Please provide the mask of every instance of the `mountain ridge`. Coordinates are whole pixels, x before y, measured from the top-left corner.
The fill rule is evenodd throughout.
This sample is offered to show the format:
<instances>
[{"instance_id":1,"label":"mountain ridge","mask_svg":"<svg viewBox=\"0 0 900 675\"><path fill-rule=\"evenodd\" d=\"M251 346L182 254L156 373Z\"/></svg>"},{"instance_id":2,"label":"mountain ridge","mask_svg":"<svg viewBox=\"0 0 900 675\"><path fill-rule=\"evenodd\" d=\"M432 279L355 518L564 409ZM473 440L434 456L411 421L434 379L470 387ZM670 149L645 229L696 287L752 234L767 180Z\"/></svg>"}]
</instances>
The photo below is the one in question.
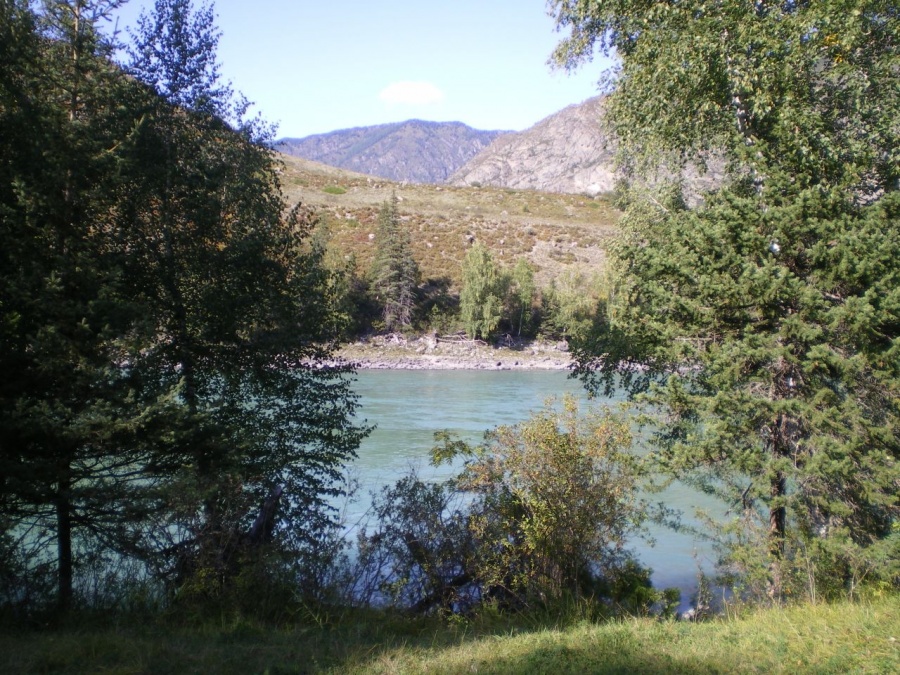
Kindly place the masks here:
<instances>
[{"instance_id":1,"label":"mountain ridge","mask_svg":"<svg viewBox=\"0 0 900 675\"><path fill-rule=\"evenodd\" d=\"M299 138L281 138L274 145L274 149L282 153L356 172L399 182L438 184L446 182L451 175L498 137L509 132L476 130L461 122L435 122L417 119L372 126L357 127Z\"/></svg>"},{"instance_id":2,"label":"mountain ridge","mask_svg":"<svg viewBox=\"0 0 900 675\"><path fill-rule=\"evenodd\" d=\"M596 194L613 192L615 184L614 149L602 126L604 96L597 96L569 106L543 119L528 129L499 138L453 174L447 182L455 186L486 185L516 189L533 189L547 192Z\"/></svg>"},{"instance_id":3,"label":"mountain ridge","mask_svg":"<svg viewBox=\"0 0 900 675\"><path fill-rule=\"evenodd\" d=\"M621 176L617 169L615 141L609 135L603 123L605 96L596 96L566 107L521 132L478 131L460 122L435 122L416 120L349 129L297 139L283 139L274 147L280 152L363 174L398 182L465 187L489 186L499 188L595 196L612 193ZM724 162L714 154L669 170L662 164L655 176L649 177L649 184L678 175L684 187L687 201L691 206L702 201L704 193L720 185L724 176Z\"/></svg>"}]
</instances>

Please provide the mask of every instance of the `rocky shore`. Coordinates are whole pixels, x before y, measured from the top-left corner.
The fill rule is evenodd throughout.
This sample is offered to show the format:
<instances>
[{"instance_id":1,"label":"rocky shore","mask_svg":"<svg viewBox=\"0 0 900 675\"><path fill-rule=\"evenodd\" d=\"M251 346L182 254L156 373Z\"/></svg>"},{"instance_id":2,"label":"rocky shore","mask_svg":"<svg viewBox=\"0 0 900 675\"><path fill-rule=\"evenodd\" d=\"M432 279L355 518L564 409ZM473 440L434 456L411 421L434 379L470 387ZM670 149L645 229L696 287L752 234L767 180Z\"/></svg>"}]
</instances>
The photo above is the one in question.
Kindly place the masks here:
<instances>
[{"instance_id":1,"label":"rocky shore","mask_svg":"<svg viewBox=\"0 0 900 675\"><path fill-rule=\"evenodd\" d=\"M415 338L407 338L401 335L393 334L373 337L347 345L338 352L338 356L355 364L358 369L461 370L565 370L571 367L571 359L566 342L527 341L508 339L496 345L465 339L460 336L447 336L427 335Z\"/></svg>"}]
</instances>

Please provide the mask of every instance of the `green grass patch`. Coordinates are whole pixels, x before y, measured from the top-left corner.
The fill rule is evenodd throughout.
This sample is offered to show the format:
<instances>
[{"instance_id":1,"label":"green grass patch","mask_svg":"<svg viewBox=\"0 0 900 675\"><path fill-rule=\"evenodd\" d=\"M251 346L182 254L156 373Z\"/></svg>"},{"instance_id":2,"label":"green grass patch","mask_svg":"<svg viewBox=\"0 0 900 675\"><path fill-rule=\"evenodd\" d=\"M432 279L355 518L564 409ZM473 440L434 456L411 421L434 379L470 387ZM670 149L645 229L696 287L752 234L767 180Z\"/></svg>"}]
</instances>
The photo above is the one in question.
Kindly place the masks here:
<instances>
[{"instance_id":1,"label":"green grass patch","mask_svg":"<svg viewBox=\"0 0 900 675\"><path fill-rule=\"evenodd\" d=\"M198 627L178 627L166 622L128 624L124 621L112 628L0 633L0 672L9 673L365 673L654 673L900 673L900 597L895 595L864 602L810 605L747 612L697 624L649 619L627 619L603 623L555 618L491 615L472 620L411 619L380 612L354 612L334 617L322 616L290 628L274 628L238 621Z\"/></svg>"},{"instance_id":2,"label":"green grass patch","mask_svg":"<svg viewBox=\"0 0 900 675\"><path fill-rule=\"evenodd\" d=\"M333 185L329 185L322 188L322 191L328 194L335 195L341 195L346 193L346 189L342 187Z\"/></svg>"}]
</instances>

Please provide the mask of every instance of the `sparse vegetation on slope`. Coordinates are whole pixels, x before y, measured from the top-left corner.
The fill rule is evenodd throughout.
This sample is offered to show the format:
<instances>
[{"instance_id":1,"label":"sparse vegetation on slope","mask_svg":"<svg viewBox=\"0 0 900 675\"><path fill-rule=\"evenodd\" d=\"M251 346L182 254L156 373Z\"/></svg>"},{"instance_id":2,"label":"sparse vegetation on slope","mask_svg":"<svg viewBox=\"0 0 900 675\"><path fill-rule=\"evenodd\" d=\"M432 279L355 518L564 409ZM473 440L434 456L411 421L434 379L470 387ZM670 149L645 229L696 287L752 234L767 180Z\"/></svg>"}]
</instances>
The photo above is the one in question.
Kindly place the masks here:
<instances>
[{"instance_id":1,"label":"sparse vegetation on slope","mask_svg":"<svg viewBox=\"0 0 900 675\"><path fill-rule=\"evenodd\" d=\"M607 198L545 193L529 190L399 184L283 155L284 167L283 183L287 199L292 202L301 201L317 210L330 237L330 246L346 256L353 256L361 270L368 269L375 254L375 236L380 206L393 194L397 194L400 223L410 231L413 254L424 279L447 279L452 289L459 291L463 259L471 245L477 240L490 249L500 265L513 266L518 258L524 257L534 266L537 285L545 286L568 268L596 274L604 268L605 248L615 232L618 213ZM343 188L344 193L336 195L335 187Z\"/></svg>"}]
</instances>

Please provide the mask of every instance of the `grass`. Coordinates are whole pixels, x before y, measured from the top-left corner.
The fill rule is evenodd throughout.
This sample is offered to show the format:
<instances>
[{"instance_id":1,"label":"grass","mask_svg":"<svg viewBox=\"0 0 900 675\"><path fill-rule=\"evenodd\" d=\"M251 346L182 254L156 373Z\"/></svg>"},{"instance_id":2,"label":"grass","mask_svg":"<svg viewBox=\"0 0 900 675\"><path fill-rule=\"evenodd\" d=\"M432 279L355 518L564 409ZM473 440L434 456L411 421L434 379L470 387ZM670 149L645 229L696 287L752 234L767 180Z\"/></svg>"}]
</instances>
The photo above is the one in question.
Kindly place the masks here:
<instances>
[{"instance_id":1,"label":"grass","mask_svg":"<svg viewBox=\"0 0 900 675\"><path fill-rule=\"evenodd\" d=\"M153 623L148 627L122 626L115 628L0 634L0 672L9 673L500 673L737 673L900 673L900 596L890 596L866 602L810 605L757 611L698 624L648 619L630 619L597 624L584 621L562 626L550 619L542 621L499 617L472 621L413 620L384 614L360 612L290 629L273 629L241 622L196 628L180 628Z\"/></svg>"},{"instance_id":2,"label":"grass","mask_svg":"<svg viewBox=\"0 0 900 675\"><path fill-rule=\"evenodd\" d=\"M602 269L606 259L605 250L616 229L618 213L606 198L593 199L582 195L544 193L535 191L485 187L458 187L399 183L349 172L293 157L283 156L284 167L282 178L285 195L289 202L301 201L317 211L329 233L331 247L341 256L354 255L361 272L366 272L374 254L374 241L368 236L375 232L379 208L393 193L397 195L401 223L410 230L412 248L424 279L448 279L456 291L461 280L461 265L473 237L487 246L500 264L513 266L519 257L526 257L537 270L536 279L539 285L546 285L567 269L596 272ZM339 185L342 192L338 201L334 188Z\"/></svg>"}]
</instances>

